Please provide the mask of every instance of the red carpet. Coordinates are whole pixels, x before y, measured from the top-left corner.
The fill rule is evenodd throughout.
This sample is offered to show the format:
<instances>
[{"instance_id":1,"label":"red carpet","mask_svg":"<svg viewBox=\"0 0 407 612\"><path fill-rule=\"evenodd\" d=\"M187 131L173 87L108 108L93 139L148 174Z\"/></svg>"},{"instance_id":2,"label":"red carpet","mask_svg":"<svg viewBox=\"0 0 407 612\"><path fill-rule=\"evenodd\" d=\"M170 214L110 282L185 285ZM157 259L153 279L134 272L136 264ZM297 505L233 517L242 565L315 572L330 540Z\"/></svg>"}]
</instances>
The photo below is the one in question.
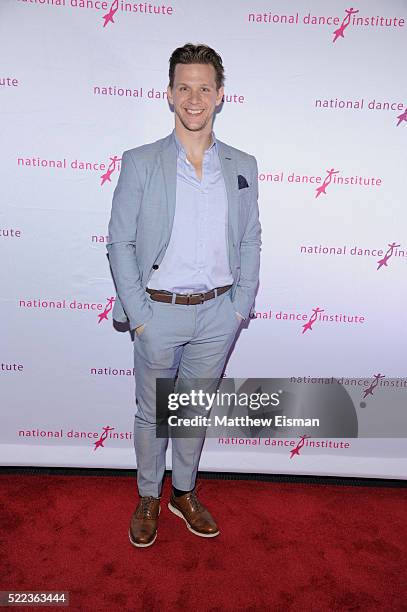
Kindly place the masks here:
<instances>
[{"instance_id":1,"label":"red carpet","mask_svg":"<svg viewBox=\"0 0 407 612\"><path fill-rule=\"evenodd\" d=\"M70 610L149 611L185 610L192 611L276 611L305 610L406 611L407 537L407 489L394 488L272 483L245 481L201 480L200 497L218 520L222 535L213 539L199 538L187 531L183 521L174 516L163 503L157 542L149 549L135 549L128 541L128 524L136 502L135 480L127 477L2 475L1 546L0 590L70 590ZM163 498L167 501L169 486L167 479Z\"/></svg>"}]
</instances>

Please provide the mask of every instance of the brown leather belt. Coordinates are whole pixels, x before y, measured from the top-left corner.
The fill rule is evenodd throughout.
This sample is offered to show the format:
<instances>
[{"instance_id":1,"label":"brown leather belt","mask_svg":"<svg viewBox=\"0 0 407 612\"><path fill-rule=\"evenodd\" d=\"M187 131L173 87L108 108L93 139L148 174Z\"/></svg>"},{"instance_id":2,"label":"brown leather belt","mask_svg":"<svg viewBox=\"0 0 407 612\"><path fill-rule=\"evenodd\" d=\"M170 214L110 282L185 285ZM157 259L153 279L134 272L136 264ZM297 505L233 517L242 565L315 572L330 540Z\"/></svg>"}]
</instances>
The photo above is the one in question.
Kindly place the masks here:
<instances>
[{"instance_id":1,"label":"brown leather belt","mask_svg":"<svg viewBox=\"0 0 407 612\"><path fill-rule=\"evenodd\" d=\"M200 304L215 297L224 293L231 288L231 284L226 286L220 287L206 292L186 294L176 294L175 304L192 305ZM157 290L146 288L146 291L151 295L151 299L155 301L170 303L173 303L173 293L162 290Z\"/></svg>"}]
</instances>

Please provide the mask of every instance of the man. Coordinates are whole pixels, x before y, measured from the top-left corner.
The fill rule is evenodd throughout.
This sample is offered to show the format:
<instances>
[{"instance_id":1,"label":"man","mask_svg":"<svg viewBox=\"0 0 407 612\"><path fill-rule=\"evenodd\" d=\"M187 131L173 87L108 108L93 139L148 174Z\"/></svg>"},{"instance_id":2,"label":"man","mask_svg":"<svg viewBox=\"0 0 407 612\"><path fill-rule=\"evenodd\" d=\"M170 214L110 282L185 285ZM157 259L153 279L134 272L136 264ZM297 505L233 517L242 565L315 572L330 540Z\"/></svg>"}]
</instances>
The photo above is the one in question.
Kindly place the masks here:
<instances>
[{"instance_id":1,"label":"man","mask_svg":"<svg viewBox=\"0 0 407 612\"><path fill-rule=\"evenodd\" d=\"M187 44L174 51L170 59L168 97L175 114L175 130L164 139L123 152L119 181L114 192L107 248L117 293L113 314L115 321L129 321L130 329L135 331L134 349L137 407L135 419L135 446L138 470L137 478L140 501L131 519L129 534L131 543L138 547L148 547L156 540L167 440L156 437L156 378L178 379L199 378L220 379L228 353L242 320L247 319L253 306L259 276L260 226L258 216L257 164L254 158L217 140L212 131L215 110L221 105L224 93L224 72L221 57L212 49L204 45ZM172 490L169 509L184 520L190 532L202 537L213 537L220 534L216 522L197 497L194 488L204 438L172 438Z\"/></svg>"}]
</instances>

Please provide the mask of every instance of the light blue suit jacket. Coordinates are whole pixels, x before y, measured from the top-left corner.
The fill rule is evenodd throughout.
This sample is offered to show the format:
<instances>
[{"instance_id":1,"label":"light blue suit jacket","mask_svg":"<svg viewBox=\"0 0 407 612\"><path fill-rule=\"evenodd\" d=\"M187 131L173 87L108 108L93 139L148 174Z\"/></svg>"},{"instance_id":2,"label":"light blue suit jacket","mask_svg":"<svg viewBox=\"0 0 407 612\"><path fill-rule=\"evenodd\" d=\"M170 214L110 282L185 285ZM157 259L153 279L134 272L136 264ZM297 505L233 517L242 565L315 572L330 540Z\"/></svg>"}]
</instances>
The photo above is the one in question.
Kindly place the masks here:
<instances>
[{"instance_id":1,"label":"light blue suit jacket","mask_svg":"<svg viewBox=\"0 0 407 612\"><path fill-rule=\"evenodd\" d=\"M123 323L128 322L131 330L147 322L152 316L151 308L147 301L145 290L150 277L163 258L170 239L176 204L177 151L173 132L164 139L123 152L120 175L114 192L108 232L109 238L107 245L108 256L117 294L113 310L113 320ZM261 239L261 229L259 219L257 165L254 157L217 140L220 160L226 187L228 202L228 236L230 269L234 280L230 294L236 310L247 318L252 308L258 283Z\"/></svg>"}]
</instances>

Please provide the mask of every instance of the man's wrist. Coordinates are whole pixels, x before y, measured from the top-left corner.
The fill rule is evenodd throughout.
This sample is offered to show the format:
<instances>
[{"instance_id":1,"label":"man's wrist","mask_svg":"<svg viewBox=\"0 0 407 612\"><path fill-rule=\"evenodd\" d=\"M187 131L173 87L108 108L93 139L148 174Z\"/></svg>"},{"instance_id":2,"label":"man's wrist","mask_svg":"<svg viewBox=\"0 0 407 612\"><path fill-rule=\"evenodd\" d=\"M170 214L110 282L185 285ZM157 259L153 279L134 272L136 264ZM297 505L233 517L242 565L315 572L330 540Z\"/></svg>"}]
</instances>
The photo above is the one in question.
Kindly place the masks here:
<instances>
[{"instance_id":1,"label":"man's wrist","mask_svg":"<svg viewBox=\"0 0 407 612\"><path fill-rule=\"evenodd\" d=\"M143 324L139 325L138 326L133 329L135 330L133 330L135 334L139 335L139 334L145 326L144 322Z\"/></svg>"}]
</instances>

